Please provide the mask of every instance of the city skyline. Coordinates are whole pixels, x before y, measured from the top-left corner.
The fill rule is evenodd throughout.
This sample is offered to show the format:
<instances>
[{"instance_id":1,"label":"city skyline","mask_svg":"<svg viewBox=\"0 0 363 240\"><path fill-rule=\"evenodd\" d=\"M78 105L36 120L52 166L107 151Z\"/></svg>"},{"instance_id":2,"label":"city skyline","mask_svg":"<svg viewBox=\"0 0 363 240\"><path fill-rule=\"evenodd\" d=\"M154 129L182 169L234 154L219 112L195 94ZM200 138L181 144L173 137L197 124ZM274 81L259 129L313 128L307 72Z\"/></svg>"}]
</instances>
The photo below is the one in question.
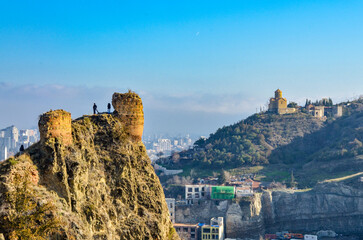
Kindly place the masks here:
<instances>
[{"instance_id":1,"label":"city skyline","mask_svg":"<svg viewBox=\"0 0 363 240\"><path fill-rule=\"evenodd\" d=\"M273 96L274 89L265 95L267 96L254 97L250 94L226 94L212 95L214 94L194 95L190 94L169 96L163 95L154 96L147 92L140 92L143 101L145 116L145 124L144 135L153 135L158 134L175 136L181 134L190 134L194 136L208 136L222 126L226 126L237 122L257 112L262 108L266 111L269 98ZM4 128L9 126L14 125L22 129L38 128L37 124L39 115L51 109L63 109L71 112L73 120L84 115L92 114L92 106L95 101L100 112L106 112L106 105L111 101L110 97L115 90L110 88L92 88L80 87L76 88L54 85L50 85L41 87L29 85L24 87L15 87L11 85L4 84L0 86L0 107L6 114L0 114L0 128ZM309 99L313 101L332 96L324 96L313 98L307 97L295 98L292 94L285 90L284 95L288 100L288 102L296 102L301 105L305 105L305 100ZM350 97L332 97L334 103L357 99L362 95L355 94ZM24 96L31 101L24 100ZM121 90L119 92L126 92L127 90ZM90 95L97 98L91 99Z\"/></svg>"}]
</instances>

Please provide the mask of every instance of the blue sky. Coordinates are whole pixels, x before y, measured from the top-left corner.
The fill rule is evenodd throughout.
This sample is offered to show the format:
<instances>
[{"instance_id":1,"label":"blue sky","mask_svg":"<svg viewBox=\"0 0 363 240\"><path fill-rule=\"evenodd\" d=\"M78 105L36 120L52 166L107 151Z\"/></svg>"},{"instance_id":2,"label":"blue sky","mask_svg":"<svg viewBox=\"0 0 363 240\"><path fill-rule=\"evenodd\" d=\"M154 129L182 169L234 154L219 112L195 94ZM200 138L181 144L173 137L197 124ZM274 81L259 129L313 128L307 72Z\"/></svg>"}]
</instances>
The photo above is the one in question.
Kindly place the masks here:
<instances>
[{"instance_id":1,"label":"blue sky","mask_svg":"<svg viewBox=\"0 0 363 240\"><path fill-rule=\"evenodd\" d=\"M336 101L351 99L363 93L363 30L363 1L329 0L312 1L278 0L240 0L233 1L1 1L0 6L0 108L2 112L0 119L0 128L13 123L23 127L36 126L36 118L41 112L57 108L63 108L71 112L76 117L89 112L92 102L98 101L99 105L110 100L112 92L131 89L141 94L144 100L146 118L145 132L194 132L200 134L207 134L224 125L230 124L247 116L266 103L276 88L281 88L288 100L302 102L306 98L315 99L323 97L331 97Z\"/></svg>"}]
</instances>

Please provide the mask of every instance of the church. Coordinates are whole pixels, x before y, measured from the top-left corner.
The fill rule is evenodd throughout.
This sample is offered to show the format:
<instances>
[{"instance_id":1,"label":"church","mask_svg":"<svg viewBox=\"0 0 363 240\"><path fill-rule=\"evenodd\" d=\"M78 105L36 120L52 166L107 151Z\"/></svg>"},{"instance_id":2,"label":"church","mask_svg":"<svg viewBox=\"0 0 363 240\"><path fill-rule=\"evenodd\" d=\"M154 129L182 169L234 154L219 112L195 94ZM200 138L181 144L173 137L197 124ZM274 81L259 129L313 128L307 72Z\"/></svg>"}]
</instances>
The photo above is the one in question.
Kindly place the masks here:
<instances>
[{"instance_id":1,"label":"church","mask_svg":"<svg viewBox=\"0 0 363 240\"><path fill-rule=\"evenodd\" d=\"M295 108L288 108L287 106L287 102L286 98L283 98L282 95L282 91L279 89L278 88L275 92L275 96L274 98L270 98L269 108L269 112L274 113L281 114L285 114L297 112Z\"/></svg>"}]
</instances>

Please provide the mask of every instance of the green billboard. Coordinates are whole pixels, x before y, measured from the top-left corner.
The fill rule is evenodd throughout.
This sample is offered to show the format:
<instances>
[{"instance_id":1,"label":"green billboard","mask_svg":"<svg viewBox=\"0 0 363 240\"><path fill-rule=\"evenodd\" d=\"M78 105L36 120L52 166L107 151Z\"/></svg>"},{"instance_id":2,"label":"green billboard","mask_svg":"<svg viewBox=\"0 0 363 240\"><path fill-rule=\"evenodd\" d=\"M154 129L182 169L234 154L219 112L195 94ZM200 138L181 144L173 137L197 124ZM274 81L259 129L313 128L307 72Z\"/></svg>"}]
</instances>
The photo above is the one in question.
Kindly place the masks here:
<instances>
[{"instance_id":1,"label":"green billboard","mask_svg":"<svg viewBox=\"0 0 363 240\"><path fill-rule=\"evenodd\" d=\"M211 199L231 199L235 198L235 187L231 186L212 186L211 189Z\"/></svg>"}]
</instances>

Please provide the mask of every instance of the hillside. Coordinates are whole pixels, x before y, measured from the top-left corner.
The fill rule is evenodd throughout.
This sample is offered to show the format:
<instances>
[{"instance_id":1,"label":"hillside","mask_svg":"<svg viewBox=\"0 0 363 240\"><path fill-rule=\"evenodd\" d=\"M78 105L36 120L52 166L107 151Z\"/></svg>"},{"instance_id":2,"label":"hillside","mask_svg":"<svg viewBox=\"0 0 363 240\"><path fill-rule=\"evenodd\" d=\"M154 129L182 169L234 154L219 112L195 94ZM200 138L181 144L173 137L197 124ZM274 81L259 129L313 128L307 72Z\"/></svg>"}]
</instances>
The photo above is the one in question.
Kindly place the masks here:
<instances>
[{"instance_id":1,"label":"hillside","mask_svg":"<svg viewBox=\"0 0 363 240\"><path fill-rule=\"evenodd\" d=\"M193 173L199 173L198 177L208 176L213 172L218 172L222 169L237 173L249 172L259 175L260 179L266 181L289 181L293 170L294 175L303 186L310 186L321 180L336 176L342 176L362 170L363 150L362 144L363 140L363 99L349 103L345 103L344 116L339 118L329 118L325 121L302 112L292 114L280 115L265 113L253 115L235 124L221 128L207 138L198 140L193 149L179 153L179 157L159 160L170 168L183 168L185 172L194 169Z\"/></svg>"},{"instance_id":2,"label":"hillside","mask_svg":"<svg viewBox=\"0 0 363 240\"><path fill-rule=\"evenodd\" d=\"M303 186L310 186L320 181L334 177L339 177L363 171L363 111L359 110L333 121L328 121L322 129L302 138L297 138L289 144L276 149L270 154L269 161L273 164L282 165L286 168L295 169L295 177L300 180Z\"/></svg>"},{"instance_id":3,"label":"hillside","mask_svg":"<svg viewBox=\"0 0 363 240\"><path fill-rule=\"evenodd\" d=\"M226 164L236 167L245 164L249 164L256 165L269 163L268 159L272 151L278 147L288 144L295 138L304 136L320 129L323 125L322 121L308 114L302 113L283 115L263 114L256 114L236 124L219 129L206 140L200 140L196 142L196 146L201 150L193 155L193 160L199 161L206 165L214 165L218 168Z\"/></svg>"},{"instance_id":4,"label":"hillside","mask_svg":"<svg viewBox=\"0 0 363 240\"><path fill-rule=\"evenodd\" d=\"M62 110L52 111L42 115L39 122L41 141L29 148L19 155L0 164L0 232L8 239L150 239L178 239L171 222L161 185L151 165L144 146L139 139L143 121L141 100L134 92L117 96L113 99L119 104L114 104L116 111L112 114L105 114L86 116L71 122L70 114Z\"/></svg>"},{"instance_id":5,"label":"hillside","mask_svg":"<svg viewBox=\"0 0 363 240\"><path fill-rule=\"evenodd\" d=\"M177 166L190 165L202 168L206 167L215 169L226 168L232 168L250 165L259 165L269 163L269 157L272 151L278 147L291 143L293 139L307 135L318 130L324 126L323 121L308 114L302 113L283 115L279 115L263 113L264 114L256 114L235 124L218 129L215 133L211 134L206 140L201 139L195 142L195 146L192 150L180 152L180 162L170 161L165 163Z\"/></svg>"}]
</instances>

